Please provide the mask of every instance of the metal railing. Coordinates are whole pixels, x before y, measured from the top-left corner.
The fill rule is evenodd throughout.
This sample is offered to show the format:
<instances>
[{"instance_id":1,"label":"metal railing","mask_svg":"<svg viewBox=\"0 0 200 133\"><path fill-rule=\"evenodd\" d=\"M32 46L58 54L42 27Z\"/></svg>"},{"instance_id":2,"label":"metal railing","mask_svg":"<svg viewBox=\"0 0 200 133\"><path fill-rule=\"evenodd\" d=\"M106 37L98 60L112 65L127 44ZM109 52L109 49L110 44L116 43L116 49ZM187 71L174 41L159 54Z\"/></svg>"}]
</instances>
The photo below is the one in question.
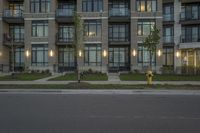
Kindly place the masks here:
<instances>
[{"instance_id":1,"label":"metal railing","mask_svg":"<svg viewBox=\"0 0 200 133\"><path fill-rule=\"evenodd\" d=\"M164 14L163 17L163 21L167 22L168 21L174 21L174 15L172 14Z\"/></svg>"},{"instance_id":2,"label":"metal railing","mask_svg":"<svg viewBox=\"0 0 200 133\"><path fill-rule=\"evenodd\" d=\"M57 42L64 43L72 43L73 41L73 37L69 37L62 35L61 37L58 32L57 34L56 37Z\"/></svg>"},{"instance_id":3,"label":"metal railing","mask_svg":"<svg viewBox=\"0 0 200 133\"><path fill-rule=\"evenodd\" d=\"M185 36L181 35L180 38L180 42L183 43L196 42L200 42L200 37L198 37L198 35Z\"/></svg>"},{"instance_id":4,"label":"metal railing","mask_svg":"<svg viewBox=\"0 0 200 133\"><path fill-rule=\"evenodd\" d=\"M130 16L130 10L126 8L113 8L109 9L109 16L112 17L117 17Z\"/></svg>"},{"instance_id":5,"label":"metal railing","mask_svg":"<svg viewBox=\"0 0 200 133\"><path fill-rule=\"evenodd\" d=\"M174 36L164 36L163 39L163 43L174 43Z\"/></svg>"},{"instance_id":6,"label":"metal railing","mask_svg":"<svg viewBox=\"0 0 200 133\"><path fill-rule=\"evenodd\" d=\"M72 17L73 16L75 11L72 9L57 9L56 12L56 16L59 17Z\"/></svg>"},{"instance_id":7,"label":"metal railing","mask_svg":"<svg viewBox=\"0 0 200 133\"><path fill-rule=\"evenodd\" d=\"M109 37L109 41L112 42L128 42L130 39L127 37Z\"/></svg>"},{"instance_id":8,"label":"metal railing","mask_svg":"<svg viewBox=\"0 0 200 133\"><path fill-rule=\"evenodd\" d=\"M14 34L12 35L7 33L4 33L4 42L12 42L13 41L15 43L23 43L24 41L24 34L22 33L18 34ZM12 37L13 35L13 40L12 41ZM9 39L9 37L10 37L10 38Z\"/></svg>"},{"instance_id":9,"label":"metal railing","mask_svg":"<svg viewBox=\"0 0 200 133\"><path fill-rule=\"evenodd\" d=\"M23 11L21 10L9 10L7 9L3 11L3 17L10 18L22 18L23 16Z\"/></svg>"}]
</instances>

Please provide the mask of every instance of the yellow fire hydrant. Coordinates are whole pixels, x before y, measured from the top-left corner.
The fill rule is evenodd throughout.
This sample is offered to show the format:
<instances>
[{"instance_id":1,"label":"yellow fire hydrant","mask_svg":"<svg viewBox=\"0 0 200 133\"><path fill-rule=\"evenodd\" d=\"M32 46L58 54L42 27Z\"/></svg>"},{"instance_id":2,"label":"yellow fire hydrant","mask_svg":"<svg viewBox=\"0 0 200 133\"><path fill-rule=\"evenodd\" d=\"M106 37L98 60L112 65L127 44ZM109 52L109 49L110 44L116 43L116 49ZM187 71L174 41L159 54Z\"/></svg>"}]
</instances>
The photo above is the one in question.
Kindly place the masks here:
<instances>
[{"instance_id":1,"label":"yellow fire hydrant","mask_svg":"<svg viewBox=\"0 0 200 133\"><path fill-rule=\"evenodd\" d=\"M147 71L146 78L147 76L147 85L152 85L152 81L153 75L152 71Z\"/></svg>"}]
</instances>

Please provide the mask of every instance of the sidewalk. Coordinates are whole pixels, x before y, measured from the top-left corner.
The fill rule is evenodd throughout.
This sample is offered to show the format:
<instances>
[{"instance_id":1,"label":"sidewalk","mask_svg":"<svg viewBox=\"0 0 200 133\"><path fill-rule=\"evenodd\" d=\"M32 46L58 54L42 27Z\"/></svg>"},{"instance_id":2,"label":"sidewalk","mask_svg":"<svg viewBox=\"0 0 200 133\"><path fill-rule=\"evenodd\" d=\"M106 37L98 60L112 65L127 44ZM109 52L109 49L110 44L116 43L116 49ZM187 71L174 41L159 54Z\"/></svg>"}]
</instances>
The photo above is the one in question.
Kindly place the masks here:
<instances>
[{"instance_id":1,"label":"sidewalk","mask_svg":"<svg viewBox=\"0 0 200 133\"><path fill-rule=\"evenodd\" d=\"M0 85L6 85L4 84L11 85L23 85L40 84L67 84L76 82L78 81L49 81L38 80L34 81L0 81ZM143 85L147 84L146 81L80 81L82 82L92 84L113 84L130 85ZM200 82L198 81L154 81L153 84L166 85L164 84L171 85L199 85L200 87Z\"/></svg>"}]
</instances>

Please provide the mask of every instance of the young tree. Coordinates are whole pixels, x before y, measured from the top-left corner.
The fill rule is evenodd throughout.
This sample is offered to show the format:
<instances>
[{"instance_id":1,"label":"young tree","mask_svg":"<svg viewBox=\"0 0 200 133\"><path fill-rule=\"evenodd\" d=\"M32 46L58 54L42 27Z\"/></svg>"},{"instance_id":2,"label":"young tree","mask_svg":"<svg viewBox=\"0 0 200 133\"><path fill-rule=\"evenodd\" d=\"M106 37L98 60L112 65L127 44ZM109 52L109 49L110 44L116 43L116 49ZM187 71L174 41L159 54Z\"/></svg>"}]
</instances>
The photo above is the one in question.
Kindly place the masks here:
<instances>
[{"instance_id":1,"label":"young tree","mask_svg":"<svg viewBox=\"0 0 200 133\"><path fill-rule=\"evenodd\" d=\"M77 59L77 69L78 82L80 82L80 71L79 69L80 65L78 64L79 62L78 60L79 56L79 52L82 48L83 44L83 21L81 20L81 16L75 12L74 15L73 20L74 18L74 30L73 41L73 45L75 49L75 59Z\"/></svg>"},{"instance_id":2,"label":"young tree","mask_svg":"<svg viewBox=\"0 0 200 133\"><path fill-rule=\"evenodd\" d=\"M159 35L160 31L161 30L157 29L156 24L153 29L150 33L145 39L143 43L143 45L146 49L147 47L147 49L150 53L150 67L149 65L150 69L151 71L152 69L152 58L154 54L155 52L156 54L156 49L158 44L159 46L160 37Z\"/></svg>"}]
</instances>

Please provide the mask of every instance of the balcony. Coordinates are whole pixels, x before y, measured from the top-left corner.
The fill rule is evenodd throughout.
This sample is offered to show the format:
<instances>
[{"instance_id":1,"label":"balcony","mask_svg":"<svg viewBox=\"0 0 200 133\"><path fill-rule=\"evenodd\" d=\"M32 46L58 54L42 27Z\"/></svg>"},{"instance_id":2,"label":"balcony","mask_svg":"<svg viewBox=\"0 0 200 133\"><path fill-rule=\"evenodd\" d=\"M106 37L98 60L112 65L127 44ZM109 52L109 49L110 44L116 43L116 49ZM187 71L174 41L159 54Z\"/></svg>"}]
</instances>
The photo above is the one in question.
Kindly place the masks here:
<instances>
[{"instance_id":1,"label":"balcony","mask_svg":"<svg viewBox=\"0 0 200 133\"><path fill-rule=\"evenodd\" d=\"M73 37L63 36L64 35L59 35L59 33L57 33L56 38L56 44L59 45L72 45L73 43Z\"/></svg>"},{"instance_id":2,"label":"balcony","mask_svg":"<svg viewBox=\"0 0 200 133\"><path fill-rule=\"evenodd\" d=\"M110 20L118 22L119 20L119 22L123 22L124 21L125 22L130 21L130 10L126 8L120 8L122 9L118 8L113 8L109 9L109 18Z\"/></svg>"},{"instance_id":3,"label":"balcony","mask_svg":"<svg viewBox=\"0 0 200 133\"><path fill-rule=\"evenodd\" d=\"M74 14L75 11L72 9L57 9L56 12L56 21L61 23L66 22L73 22L73 18Z\"/></svg>"},{"instance_id":4,"label":"balcony","mask_svg":"<svg viewBox=\"0 0 200 133\"><path fill-rule=\"evenodd\" d=\"M24 23L23 12L22 10L4 10L3 13L3 20L8 23Z\"/></svg>"},{"instance_id":5,"label":"balcony","mask_svg":"<svg viewBox=\"0 0 200 133\"><path fill-rule=\"evenodd\" d=\"M4 35L3 39L4 45L11 46L11 45L18 46L23 46L24 44L24 34L20 33L22 34L14 34L13 40L10 34L6 33L4 33Z\"/></svg>"},{"instance_id":6,"label":"balcony","mask_svg":"<svg viewBox=\"0 0 200 133\"><path fill-rule=\"evenodd\" d=\"M174 45L174 36L164 36L163 39L163 44L166 45Z\"/></svg>"},{"instance_id":7,"label":"balcony","mask_svg":"<svg viewBox=\"0 0 200 133\"><path fill-rule=\"evenodd\" d=\"M130 43L130 41L128 37L109 37L109 44L113 45L111 44L116 45L123 45L121 44L125 45L129 45Z\"/></svg>"},{"instance_id":8,"label":"balcony","mask_svg":"<svg viewBox=\"0 0 200 133\"><path fill-rule=\"evenodd\" d=\"M163 17L163 24L173 24L174 22L174 15L172 14L164 14Z\"/></svg>"},{"instance_id":9,"label":"balcony","mask_svg":"<svg viewBox=\"0 0 200 133\"><path fill-rule=\"evenodd\" d=\"M200 37L197 36L199 35L186 36L182 36L181 34L180 41L182 43L187 43L200 42Z\"/></svg>"},{"instance_id":10,"label":"balcony","mask_svg":"<svg viewBox=\"0 0 200 133\"><path fill-rule=\"evenodd\" d=\"M181 12L180 15L180 23L183 24L200 24L200 18L199 13L192 13L192 15L187 15L187 13L183 12Z\"/></svg>"}]
</instances>

